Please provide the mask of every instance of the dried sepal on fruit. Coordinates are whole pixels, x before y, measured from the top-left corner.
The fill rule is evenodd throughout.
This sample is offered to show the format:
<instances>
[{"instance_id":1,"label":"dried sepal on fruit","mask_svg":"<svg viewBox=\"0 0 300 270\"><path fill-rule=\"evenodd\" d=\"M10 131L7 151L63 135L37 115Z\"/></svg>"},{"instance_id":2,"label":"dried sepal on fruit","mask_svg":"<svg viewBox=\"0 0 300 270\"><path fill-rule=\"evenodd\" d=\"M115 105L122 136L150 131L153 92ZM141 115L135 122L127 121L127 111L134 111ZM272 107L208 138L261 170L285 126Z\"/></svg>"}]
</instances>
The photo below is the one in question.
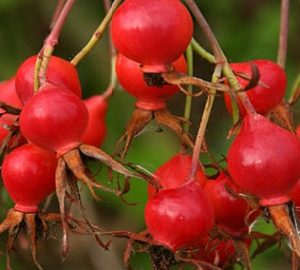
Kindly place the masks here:
<instances>
[{"instance_id":1,"label":"dried sepal on fruit","mask_svg":"<svg viewBox=\"0 0 300 270\"><path fill-rule=\"evenodd\" d=\"M164 82L162 85L157 86L157 78L162 78L156 74L148 74L147 81L144 78L145 75L140 67L139 63L135 62L120 54L118 54L116 64L116 72L118 79L124 90L137 99L135 105L136 107L128 123L124 134L117 143L116 149L116 153L121 155L121 158L124 158L134 137L138 135L144 128L147 124L154 120L161 126L165 126L175 132L181 140L183 144L191 148L193 147L193 143L189 135L184 130L182 126L187 121L183 118L171 114L166 107L166 101L172 96L180 90L177 86L168 84ZM175 72L185 73L187 69L184 56L182 56L172 64ZM149 86L149 79L154 79Z\"/></svg>"},{"instance_id":2,"label":"dried sepal on fruit","mask_svg":"<svg viewBox=\"0 0 300 270\"><path fill-rule=\"evenodd\" d=\"M61 218L60 214L41 213L39 209L39 204L49 195L55 191L55 173L57 162L55 153L43 149L31 144L23 144L5 156L2 166L2 177L4 186L14 203L14 207L8 211L6 218L0 224L0 234L8 230L7 255L7 269L10 269L10 264L9 255L14 246L14 241L21 229L25 229L28 239L34 261L38 268L43 269L37 261L36 250L36 245L38 234L45 238L49 223L60 222Z\"/></svg>"},{"instance_id":3,"label":"dried sepal on fruit","mask_svg":"<svg viewBox=\"0 0 300 270\"><path fill-rule=\"evenodd\" d=\"M216 221L219 230L221 230L221 234L224 234L229 237L233 245L235 246L233 255L237 250L239 254L236 254L241 260L246 269L251 269L249 250L249 246L247 246L247 241L250 241L249 238L250 229L251 225L259 215L260 211L256 209L252 209L245 199L240 195L241 191L224 172L221 172L217 178L212 180L208 180L204 186L204 190L214 208Z\"/></svg>"},{"instance_id":4,"label":"dried sepal on fruit","mask_svg":"<svg viewBox=\"0 0 300 270\"><path fill-rule=\"evenodd\" d=\"M0 155L5 151L13 148L24 143L25 139L19 134L18 125L18 116L21 110L22 106L21 102L16 92L15 85L15 76L9 79L0 83Z\"/></svg>"},{"instance_id":5,"label":"dried sepal on fruit","mask_svg":"<svg viewBox=\"0 0 300 270\"><path fill-rule=\"evenodd\" d=\"M95 182L93 178L89 174L81 156L85 156L100 161L115 171L127 177L133 177L145 179L145 176L131 171L100 149L94 146L82 144L81 138L86 128L88 121L88 112L84 104L79 97L74 94L70 91L47 84L41 90L24 105L20 118L20 128L23 135L31 142L45 149L55 152L59 160L56 171L56 192L59 200L61 215L65 216L65 207L66 191L69 185L67 171L68 169L74 175L77 180L85 184L89 189L94 198L99 199L95 192L95 188L103 189L103 185Z\"/></svg>"}]
</instances>

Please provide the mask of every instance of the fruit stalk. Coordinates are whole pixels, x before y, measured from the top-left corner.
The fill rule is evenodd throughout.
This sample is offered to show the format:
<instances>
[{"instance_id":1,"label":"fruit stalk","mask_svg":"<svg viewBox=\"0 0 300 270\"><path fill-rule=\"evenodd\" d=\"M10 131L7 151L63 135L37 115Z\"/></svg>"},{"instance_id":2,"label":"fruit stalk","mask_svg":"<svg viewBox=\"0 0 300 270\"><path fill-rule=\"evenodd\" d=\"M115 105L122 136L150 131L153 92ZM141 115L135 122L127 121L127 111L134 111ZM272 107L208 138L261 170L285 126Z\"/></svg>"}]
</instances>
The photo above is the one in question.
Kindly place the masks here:
<instances>
[{"instance_id":1,"label":"fruit stalk","mask_svg":"<svg viewBox=\"0 0 300 270\"><path fill-rule=\"evenodd\" d=\"M209 62L213 64L216 64L216 60L214 56L215 55L213 55L207 51L193 38L192 39L191 44L194 50L201 56Z\"/></svg>"},{"instance_id":2,"label":"fruit stalk","mask_svg":"<svg viewBox=\"0 0 300 270\"><path fill-rule=\"evenodd\" d=\"M288 104L292 105L293 104L297 101L300 95L300 73L298 73L293 83L292 88L290 92L290 96L288 100Z\"/></svg>"},{"instance_id":3,"label":"fruit stalk","mask_svg":"<svg viewBox=\"0 0 300 270\"><path fill-rule=\"evenodd\" d=\"M251 261L249 253L249 248L247 244L242 240L238 239L234 241L234 243L236 250L238 253L239 258L240 258L243 265L246 270L252 270Z\"/></svg>"},{"instance_id":4,"label":"fruit stalk","mask_svg":"<svg viewBox=\"0 0 300 270\"><path fill-rule=\"evenodd\" d=\"M191 95L188 95L186 96L184 114L184 118L188 121L189 121L191 113L192 100L192 89L193 87L190 83L188 86L188 91ZM193 50L191 44L190 44L187 49L186 51L187 63L188 73L187 71L188 76L193 76ZM188 134L189 130L189 123L184 123L184 129Z\"/></svg>"},{"instance_id":5,"label":"fruit stalk","mask_svg":"<svg viewBox=\"0 0 300 270\"><path fill-rule=\"evenodd\" d=\"M93 34L89 41L87 43L75 56L71 61L72 64L76 66L93 48L102 37L104 32L108 25L114 13L120 4L121 4L122 0L115 0L104 18Z\"/></svg>"},{"instance_id":6,"label":"fruit stalk","mask_svg":"<svg viewBox=\"0 0 300 270\"><path fill-rule=\"evenodd\" d=\"M206 37L209 42L214 54L216 62L223 64L223 72L228 80L230 85L234 89L230 93L235 97L237 93L241 101L248 112L249 113L256 113L251 103L248 98L247 94L242 92L237 92L242 89L236 77L229 66L228 61L219 44L215 36L206 20L194 0L185 0L186 3L193 14L196 20ZM235 124L239 118L238 112L233 103L233 115Z\"/></svg>"},{"instance_id":7,"label":"fruit stalk","mask_svg":"<svg viewBox=\"0 0 300 270\"><path fill-rule=\"evenodd\" d=\"M299 259L297 255L293 252L292 251L291 258L291 270L299 270Z\"/></svg>"},{"instance_id":8,"label":"fruit stalk","mask_svg":"<svg viewBox=\"0 0 300 270\"><path fill-rule=\"evenodd\" d=\"M290 218L289 213L288 206L285 204L281 205L277 205L271 206L268 207L273 222L279 231L280 231L285 235L287 236L290 242L293 251L299 258L300 256L300 241L298 233L295 227Z\"/></svg>"},{"instance_id":9,"label":"fruit stalk","mask_svg":"<svg viewBox=\"0 0 300 270\"><path fill-rule=\"evenodd\" d=\"M289 0L282 0L281 3L281 9L280 28L279 43L277 59L277 63L283 68L285 67L287 52L288 33L289 17Z\"/></svg>"},{"instance_id":10,"label":"fruit stalk","mask_svg":"<svg viewBox=\"0 0 300 270\"><path fill-rule=\"evenodd\" d=\"M54 13L51 20L50 28L51 30L54 26L64 6L65 2L65 0L58 0L57 3Z\"/></svg>"},{"instance_id":11,"label":"fruit stalk","mask_svg":"<svg viewBox=\"0 0 300 270\"><path fill-rule=\"evenodd\" d=\"M34 90L36 93L40 86L41 85L45 84L46 80L46 72L49 61L50 58L54 50L54 48L58 41L59 36L64 25L67 17L72 8L74 3L75 3L75 0L67 0L58 17L50 33L46 39L44 43L44 45L40 52L36 62L35 68L34 79Z\"/></svg>"},{"instance_id":12,"label":"fruit stalk","mask_svg":"<svg viewBox=\"0 0 300 270\"><path fill-rule=\"evenodd\" d=\"M193 151L192 163L191 170L189 177L189 180L192 181L195 177L199 160L199 156L201 151L201 148L203 144L205 132L214 102L216 91L216 89L212 89L211 93L207 96L207 99L199 128L196 139L195 145ZM214 72L212 76L212 83L217 82L221 74L221 69L222 67L219 63L215 68ZM204 168L203 171L205 171Z\"/></svg>"}]
</instances>

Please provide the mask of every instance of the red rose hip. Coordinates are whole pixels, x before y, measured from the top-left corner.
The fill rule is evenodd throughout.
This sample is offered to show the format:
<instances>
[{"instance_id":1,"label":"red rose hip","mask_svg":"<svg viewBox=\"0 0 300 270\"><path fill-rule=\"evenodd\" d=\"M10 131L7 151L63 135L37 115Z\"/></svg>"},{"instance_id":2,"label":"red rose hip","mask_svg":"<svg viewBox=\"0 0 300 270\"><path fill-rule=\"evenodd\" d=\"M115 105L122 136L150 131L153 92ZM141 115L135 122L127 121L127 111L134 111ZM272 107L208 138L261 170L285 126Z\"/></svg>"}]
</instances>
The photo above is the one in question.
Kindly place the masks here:
<instances>
[{"instance_id":1,"label":"red rose hip","mask_svg":"<svg viewBox=\"0 0 300 270\"><path fill-rule=\"evenodd\" d=\"M149 199L146 205L145 212L145 221L148 229L154 240L166 246L174 251L187 246L198 240L202 237L207 235L214 225L214 214L213 209L209 201L206 197L199 183L195 181L193 181L179 187L171 189L165 189L161 191L155 196Z\"/></svg>"},{"instance_id":2,"label":"red rose hip","mask_svg":"<svg viewBox=\"0 0 300 270\"><path fill-rule=\"evenodd\" d=\"M250 101L256 111L261 114L265 114L272 109L279 105L283 98L285 94L287 82L285 71L276 63L269 60L261 59L247 62L235 63L230 64L232 70L236 73L238 80L243 88L247 86L252 75L251 66L253 63L257 67L260 75L258 84L254 87L251 88L246 91ZM230 97L227 93L224 96L227 109L231 112L231 104ZM246 113L244 108L240 101L238 101L241 116L245 116Z\"/></svg>"},{"instance_id":3,"label":"red rose hip","mask_svg":"<svg viewBox=\"0 0 300 270\"><path fill-rule=\"evenodd\" d=\"M98 147L102 144L105 138L106 132L106 125L105 120L106 114L108 107L105 97L104 97L100 95L96 95L94 96L87 98L89 99L84 100L84 105L85 104L88 111L89 117L87 128L81 138L81 141L86 144L92 145Z\"/></svg>"},{"instance_id":4,"label":"red rose hip","mask_svg":"<svg viewBox=\"0 0 300 270\"><path fill-rule=\"evenodd\" d=\"M230 174L237 185L243 190L260 198L261 205L272 205L281 204L289 201L288 193L296 183L300 175L300 140L293 134L269 121L268 119L260 115L256 114L254 115L247 115L244 119L241 129L231 146L228 153L228 167Z\"/></svg>"},{"instance_id":5,"label":"red rose hip","mask_svg":"<svg viewBox=\"0 0 300 270\"><path fill-rule=\"evenodd\" d=\"M297 182L300 175L300 141L297 136L274 124L262 115L255 114L246 116L243 121L241 129L231 146L228 153L228 167L230 174L235 182L242 190L251 194L259 198L261 205L268 207L272 219L276 227L290 239L293 250L300 257L300 242L298 234L290 218L288 208L286 204L290 199L290 192Z\"/></svg>"},{"instance_id":6,"label":"red rose hip","mask_svg":"<svg viewBox=\"0 0 300 270\"><path fill-rule=\"evenodd\" d=\"M141 109L148 110L158 110L162 109L166 107L166 100L179 91L178 87L174 85L166 84L160 87L154 86L148 86L144 79L142 70L139 63L133 61L121 54L118 54L116 62L116 72L118 79L124 90L137 99L136 106ZM187 73L187 64L183 55L173 63L174 71L182 73Z\"/></svg>"},{"instance_id":7,"label":"red rose hip","mask_svg":"<svg viewBox=\"0 0 300 270\"><path fill-rule=\"evenodd\" d=\"M47 151L32 144L26 144L15 149L7 155L6 155L2 165L2 177L4 185L15 204L14 209L23 212L38 212L38 204L50 194L55 191L55 173L57 162L57 160L54 152Z\"/></svg>"},{"instance_id":8,"label":"red rose hip","mask_svg":"<svg viewBox=\"0 0 300 270\"><path fill-rule=\"evenodd\" d=\"M81 142L81 138L88 124L88 112L86 107L79 97L67 90L50 85L46 85L33 97L29 101L24 107L20 115L20 126L21 132L26 138L28 140L41 147L57 153L61 155L78 146Z\"/></svg>"},{"instance_id":9,"label":"red rose hip","mask_svg":"<svg viewBox=\"0 0 300 270\"><path fill-rule=\"evenodd\" d=\"M164 72L169 70L171 63L178 59L186 49L191 40L193 32L193 21L188 11L180 1L176 0L162 0L158 1L138 0L128 0L123 2L115 13L112 19L112 37L114 44L121 54L141 64L144 72Z\"/></svg>"},{"instance_id":10,"label":"red rose hip","mask_svg":"<svg viewBox=\"0 0 300 270\"><path fill-rule=\"evenodd\" d=\"M175 155L156 170L154 173L156 177L156 181L162 186L162 189L166 189L175 188L179 187L185 184L188 180L189 175L191 170L192 162L192 157L187 154L179 153ZM195 177L202 187L206 184L207 179L199 164L197 170ZM148 187L148 197L150 198L154 196L156 192L155 188L149 184Z\"/></svg>"},{"instance_id":11,"label":"red rose hip","mask_svg":"<svg viewBox=\"0 0 300 270\"><path fill-rule=\"evenodd\" d=\"M234 192L239 193L239 190L229 177L222 172L216 179L212 180L208 180L205 185L204 190L206 194L211 202L214 208L216 219L216 223L221 229L225 231L231 235L236 237L240 237L247 234L249 229L245 221L252 222L259 212L253 213L250 217L249 214L252 210L245 200L243 198L234 196L234 195L229 193L228 189L230 189Z\"/></svg>"},{"instance_id":12,"label":"red rose hip","mask_svg":"<svg viewBox=\"0 0 300 270\"><path fill-rule=\"evenodd\" d=\"M58 87L65 88L71 91L79 97L81 97L81 87L77 71L75 67L69 62L61 58L55 56L51 56L46 72L46 80L48 83ZM23 104L27 103L34 94L34 73L37 56L31 56L23 62L17 71L15 79L16 90L19 97Z\"/></svg>"}]
</instances>

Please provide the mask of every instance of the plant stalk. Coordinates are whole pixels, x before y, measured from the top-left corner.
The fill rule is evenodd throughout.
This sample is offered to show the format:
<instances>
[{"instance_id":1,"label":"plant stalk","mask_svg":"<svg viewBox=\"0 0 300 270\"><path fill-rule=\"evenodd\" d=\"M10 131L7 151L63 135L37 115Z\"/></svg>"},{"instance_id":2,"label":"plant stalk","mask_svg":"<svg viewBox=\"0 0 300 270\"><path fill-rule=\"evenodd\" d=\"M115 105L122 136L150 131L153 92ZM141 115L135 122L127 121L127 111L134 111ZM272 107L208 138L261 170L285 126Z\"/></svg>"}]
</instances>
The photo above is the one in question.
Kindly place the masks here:
<instances>
[{"instance_id":1,"label":"plant stalk","mask_svg":"<svg viewBox=\"0 0 300 270\"><path fill-rule=\"evenodd\" d=\"M55 22L55 23L50 33L46 39L44 43L43 47L38 55L35 67L34 80L34 91L37 92L40 86L44 85L46 82L46 72L50 58L58 41L62 29L66 21L67 17L73 6L76 0L67 0L58 17Z\"/></svg>"},{"instance_id":2,"label":"plant stalk","mask_svg":"<svg viewBox=\"0 0 300 270\"><path fill-rule=\"evenodd\" d=\"M192 97L193 87L190 83L188 86L188 93L191 95L186 95L185 105L184 114L184 118L188 121L189 121L191 113L192 101ZM187 64L187 72L188 76L193 76L193 51L191 43L186 50ZM189 131L189 123L184 123L184 129L186 132L187 134Z\"/></svg>"},{"instance_id":3,"label":"plant stalk","mask_svg":"<svg viewBox=\"0 0 300 270\"><path fill-rule=\"evenodd\" d=\"M202 116L197 135L194 148L193 151L192 160L192 164L190 173L189 177L189 181L192 181L195 177L197 171L197 167L199 162L199 158L202 146L204 141L205 133L210 115L211 113L215 98L216 93L216 89L212 89L211 93L209 94L208 94L204 110ZM215 68L214 72L212 76L212 81L213 83L218 81L221 76L222 66L221 64L217 64Z\"/></svg>"},{"instance_id":4,"label":"plant stalk","mask_svg":"<svg viewBox=\"0 0 300 270\"><path fill-rule=\"evenodd\" d=\"M84 47L78 53L71 61L72 64L76 66L94 47L97 43L97 42L101 40L102 37L104 32L108 26L111 19L114 13L120 4L121 4L122 0L115 0L109 10L100 24L95 31L90 39Z\"/></svg>"},{"instance_id":5,"label":"plant stalk","mask_svg":"<svg viewBox=\"0 0 300 270\"><path fill-rule=\"evenodd\" d=\"M287 55L288 33L289 23L289 4L290 4L289 0L281 0L281 12L280 25L279 44L278 50L277 63L283 68L285 68L286 59Z\"/></svg>"}]
</instances>

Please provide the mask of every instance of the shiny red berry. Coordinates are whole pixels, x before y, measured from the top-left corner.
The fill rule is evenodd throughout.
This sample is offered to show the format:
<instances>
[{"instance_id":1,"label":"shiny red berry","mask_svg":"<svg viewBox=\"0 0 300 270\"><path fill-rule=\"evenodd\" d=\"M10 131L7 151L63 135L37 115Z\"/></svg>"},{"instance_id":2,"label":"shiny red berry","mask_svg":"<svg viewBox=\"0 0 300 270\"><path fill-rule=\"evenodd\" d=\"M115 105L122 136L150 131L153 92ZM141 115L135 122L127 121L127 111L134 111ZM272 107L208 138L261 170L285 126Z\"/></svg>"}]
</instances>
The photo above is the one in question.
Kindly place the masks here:
<instances>
[{"instance_id":1,"label":"shiny red berry","mask_svg":"<svg viewBox=\"0 0 300 270\"><path fill-rule=\"evenodd\" d=\"M192 161L192 157L187 154L178 153L165 163L157 169L154 173L156 177L156 181L162 186L162 189L166 189L175 188L179 187L185 184L188 180L189 175L191 170ZM198 164L196 175L196 181L198 181L202 187L203 187L207 179L200 166ZM156 190L153 186L149 184L148 187L148 197L151 198L156 194Z\"/></svg>"},{"instance_id":2,"label":"shiny red berry","mask_svg":"<svg viewBox=\"0 0 300 270\"><path fill-rule=\"evenodd\" d=\"M158 1L138 0L126 0L117 10L112 19L112 36L114 44L120 53L133 60L142 64L142 67L145 72L164 72L169 70L171 64L183 54L191 40L193 32L193 21L188 11L180 1L176 0L162 0Z\"/></svg>"},{"instance_id":3,"label":"shiny red berry","mask_svg":"<svg viewBox=\"0 0 300 270\"><path fill-rule=\"evenodd\" d=\"M81 138L88 124L88 112L86 107L79 97L67 90L50 85L47 85L26 103L20 115L20 125L21 133L31 142L45 149L56 152L60 155L78 146L81 142Z\"/></svg>"},{"instance_id":4,"label":"shiny red berry","mask_svg":"<svg viewBox=\"0 0 300 270\"><path fill-rule=\"evenodd\" d=\"M46 74L46 78L48 83L59 87L68 89L81 98L81 87L77 71L75 67L69 62L61 58L55 56L51 56L47 69ZM17 71L15 79L16 89L18 95L23 104L27 103L30 98L34 95L34 73L37 56L31 56L21 64Z\"/></svg>"},{"instance_id":5,"label":"shiny red berry","mask_svg":"<svg viewBox=\"0 0 300 270\"><path fill-rule=\"evenodd\" d=\"M84 104L86 105L89 115L89 119L87 127L82 137L81 136L81 141L86 144L93 145L97 147L101 145L103 142L105 138L106 132L106 124L105 120L106 114L108 107L107 103L104 97L100 95L96 95L84 100Z\"/></svg>"},{"instance_id":6,"label":"shiny red berry","mask_svg":"<svg viewBox=\"0 0 300 270\"><path fill-rule=\"evenodd\" d=\"M260 76L258 84L254 87L246 91L249 98L256 111L261 114L266 114L270 110L279 105L283 98L285 94L287 82L285 71L276 63L272 61L263 59L261 60L254 60L249 62L235 63L230 64L231 68L235 72L240 83L243 88L247 86L252 75L251 69L251 65L254 64L258 68ZM224 94L225 102L227 108L231 113L231 104L230 97L228 94ZM239 103L240 113L243 117L246 113L245 110L240 101Z\"/></svg>"},{"instance_id":7,"label":"shiny red berry","mask_svg":"<svg viewBox=\"0 0 300 270\"><path fill-rule=\"evenodd\" d=\"M141 109L148 110L160 110L166 107L166 100L179 91L178 87L174 85L166 84L160 87L154 86L148 86L144 79L143 72L141 68L139 63L133 61L121 54L118 54L116 62L116 72L118 79L124 90L137 99L136 106ZM183 55L173 63L174 70L180 73L187 73L187 65Z\"/></svg>"},{"instance_id":8,"label":"shiny red berry","mask_svg":"<svg viewBox=\"0 0 300 270\"><path fill-rule=\"evenodd\" d=\"M148 229L154 240L166 246L174 251L181 248L186 247L198 240L202 237L207 235L214 225L214 214L213 209L210 203L198 182L193 181L179 187L171 189L165 189L161 191L155 196L149 199L146 205L145 212L145 221Z\"/></svg>"},{"instance_id":9,"label":"shiny red berry","mask_svg":"<svg viewBox=\"0 0 300 270\"><path fill-rule=\"evenodd\" d=\"M17 108L21 108L22 106L22 104L17 94L15 87L15 77L12 78L2 82L0 82L0 101Z\"/></svg>"},{"instance_id":10,"label":"shiny red berry","mask_svg":"<svg viewBox=\"0 0 300 270\"><path fill-rule=\"evenodd\" d=\"M247 115L244 119L241 129L231 146L228 153L228 169L235 183L243 190L259 198L261 205L269 206L282 204L289 201L289 193L295 185L300 177L300 139L295 135L269 121L268 119L261 115L256 114L254 115Z\"/></svg>"},{"instance_id":11,"label":"shiny red berry","mask_svg":"<svg viewBox=\"0 0 300 270\"><path fill-rule=\"evenodd\" d=\"M215 212L216 224L223 230L233 236L240 237L244 234L248 233L249 224L254 220L258 213L250 215L250 213L252 210L244 199L235 195L229 192L231 191L237 194L240 192L238 187L234 184L228 176L222 173L214 180L210 180L206 182L204 189L205 192L213 206Z\"/></svg>"},{"instance_id":12,"label":"shiny red berry","mask_svg":"<svg viewBox=\"0 0 300 270\"><path fill-rule=\"evenodd\" d=\"M14 209L23 212L36 212L38 209L38 204L50 194L55 191L55 173L57 162L57 160L54 152L50 152L40 148L32 144L26 144L15 149L7 155L6 155L2 165L2 177L4 185L15 204Z\"/></svg>"},{"instance_id":13,"label":"shiny red berry","mask_svg":"<svg viewBox=\"0 0 300 270\"><path fill-rule=\"evenodd\" d=\"M16 108L21 108L22 104L16 92L15 87L15 79L14 77L8 80L7 80L0 83L0 101L12 106ZM9 128L14 125L16 124L17 116L12 114L6 113L0 116L0 145L3 145L2 144L7 137L9 133ZM12 145L16 144L17 145L24 142L24 138L20 139L21 140L16 141L16 136L13 137L13 138L9 140L9 144ZM4 109L0 109L0 113L4 113Z\"/></svg>"}]
</instances>

